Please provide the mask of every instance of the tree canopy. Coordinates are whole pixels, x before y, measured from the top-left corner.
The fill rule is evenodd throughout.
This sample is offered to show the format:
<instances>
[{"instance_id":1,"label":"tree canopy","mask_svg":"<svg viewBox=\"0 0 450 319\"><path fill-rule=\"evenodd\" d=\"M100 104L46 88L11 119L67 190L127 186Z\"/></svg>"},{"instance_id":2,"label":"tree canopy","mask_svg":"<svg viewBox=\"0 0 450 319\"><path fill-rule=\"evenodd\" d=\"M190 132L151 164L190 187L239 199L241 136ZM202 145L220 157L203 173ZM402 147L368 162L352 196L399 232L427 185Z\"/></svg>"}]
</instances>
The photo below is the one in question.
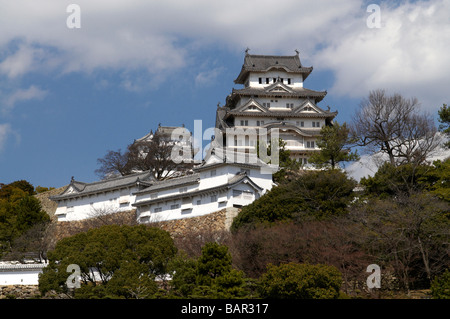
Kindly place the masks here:
<instances>
[{"instance_id":1,"label":"tree canopy","mask_svg":"<svg viewBox=\"0 0 450 319\"><path fill-rule=\"evenodd\" d=\"M345 122L341 125L337 122L335 122L331 125L323 126L320 132L320 135L317 140L317 145L320 149L320 151L311 155L308 161L315 164L320 167L328 165L333 169L340 163L338 162L354 161L360 159L356 151L351 152L350 145L355 142L355 139L349 136L350 129Z\"/></svg>"},{"instance_id":2,"label":"tree canopy","mask_svg":"<svg viewBox=\"0 0 450 319\"><path fill-rule=\"evenodd\" d=\"M5 185L2 185L0 189L0 255L11 252L14 244L14 241L38 224L50 222L50 217L42 208L38 199L33 196L35 193L34 188L28 181L22 180Z\"/></svg>"},{"instance_id":3,"label":"tree canopy","mask_svg":"<svg viewBox=\"0 0 450 319\"><path fill-rule=\"evenodd\" d=\"M340 272L334 267L320 264L316 265L289 263L277 266L269 265L267 272L261 277L261 296L267 298L292 299L338 299L340 288L342 281Z\"/></svg>"},{"instance_id":4,"label":"tree canopy","mask_svg":"<svg viewBox=\"0 0 450 319\"><path fill-rule=\"evenodd\" d=\"M242 210L234 220L231 228L236 231L239 227L248 226L254 226L258 224L268 224L283 220L306 219L311 218L316 219L320 219L338 215L346 212L348 204L353 198L353 190L356 185L356 181L348 177L344 172L337 170L327 170L323 171L304 171L296 178L285 184L274 187L266 194L252 203L242 208Z\"/></svg>"},{"instance_id":5,"label":"tree canopy","mask_svg":"<svg viewBox=\"0 0 450 319\"><path fill-rule=\"evenodd\" d=\"M170 235L163 230L142 225L134 226L120 225L107 225L60 240L53 251L48 252L49 266L45 268L39 280L39 288L42 294L52 290L59 292L69 292L66 283L69 274L66 269L70 264L79 265L81 273L80 289L75 289L75 297L82 298L149 298L154 296L158 290L155 281L156 277L164 281L170 259L175 255L177 250ZM93 275L94 270L97 275Z\"/></svg>"},{"instance_id":6,"label":"tree canopy","mask_svg":"<svg viewBox=\"0 0 450 319\"><path fill-rule=\"evenodd\" d=\"M446 148L450 148L450 108L447 104L443 104L443 105L438 112L440 125L439 126L439 130L446 135L446 136L449 140L445 143Z\"/></svg>"}]
</instances>

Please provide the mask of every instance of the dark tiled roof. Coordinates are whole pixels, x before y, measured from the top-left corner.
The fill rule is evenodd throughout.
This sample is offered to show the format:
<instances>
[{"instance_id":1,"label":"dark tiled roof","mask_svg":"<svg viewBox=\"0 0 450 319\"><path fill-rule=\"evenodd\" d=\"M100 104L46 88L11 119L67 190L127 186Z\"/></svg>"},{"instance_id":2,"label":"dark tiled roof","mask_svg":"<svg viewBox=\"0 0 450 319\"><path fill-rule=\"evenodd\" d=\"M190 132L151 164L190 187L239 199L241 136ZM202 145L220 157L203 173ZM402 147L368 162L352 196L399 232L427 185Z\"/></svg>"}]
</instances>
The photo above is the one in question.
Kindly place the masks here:
<instances>
[{"instance_id":1,"label":"dark tiled roof","mask_svg":"<svg viewBox=\"0 0 450 319\"><path fill-rule=\"evenodd\" d=\"M231 97L236 96L262 96L273 97L277 96L286 97L293 98L291 97L313 98L316 102L320 102L326 95L328 91L317 91L305 88L290 88L291 92L275 91L270 91L266 88L247 87L242 89L232 89Z\"/></svg>"},{"instance_id":2,"label":"dark tiled roof","mask_svg":"<svg viewBox=\"0 0 450 319\"><path fill-rule=\"evenodd\" d=\"M144 185L151 185L153 180L152 174L148 171L143 172L119 177L100 181L91 183L85 183L73 180L64 191L64 192L59 195L51 197L49 198L56 201L65 199L78 197L113 190L127 187L132 186L138 183L142 183ZM66 193L70 187L74 188L77 191L69 193Z\"/></svg>"},{"instance_id":3,"label":"dark tiled roof","mask_svg":"<svg viewBox=\"0 0 450 319\"><path fill-rule=\"evenodd\" d=\"M230 162L219 162L208 164L203 164L192 169L195 171L201 171L217 167L228 165L237 166L243 168L260 168L264 164L260 163L254 163L256 164L248 163Z\"/></svg>"},{"instance_id":4,"label":"dark tiled roof","mask_svg":"<svg viewBox=\"0 0 450 319\"><path fill-rule=\"evenodd\" d=\"M300 61L299 55L289 56L263 55L254 55L246 54L242 68L240 73L234 82L237 84L244 84L246 78L249 72L265 72L271 69L275 68L279 68L283 69L288 72L293 73L302 73L304 78L305 79L312 72L313 68L311 67L303 67Z\"/></svg>"},{"instance_id":5,"label":"dark tiled roof","mask_svg":"<svg viewBox=\"0 0 450 319\"><path fill-rule=\"evenodd\" d=\"M200 174L196 173L193 174L179 177L178 177L156 182L152 185L142 190L138 191L133 194L137 194L148 193L155 191L170 188L176 185L181 186L192 184L195 184L199 182Z\"/></svg>"},{"instance_id":6,"label":"dark tiled roof","mask_svg":"<svg viewBox=\"0 0 450 319\"><path fill-rule=\"evenodd\" d=\"M317 113L297 112L285 111L278 111L256 112L251 112L228 111L224 118L226 118L229 116L242 116L261 117L265 117L288 118L328 118L333 119L338 113L337 111L333 112Z\"/></svg>"}]
</instances>

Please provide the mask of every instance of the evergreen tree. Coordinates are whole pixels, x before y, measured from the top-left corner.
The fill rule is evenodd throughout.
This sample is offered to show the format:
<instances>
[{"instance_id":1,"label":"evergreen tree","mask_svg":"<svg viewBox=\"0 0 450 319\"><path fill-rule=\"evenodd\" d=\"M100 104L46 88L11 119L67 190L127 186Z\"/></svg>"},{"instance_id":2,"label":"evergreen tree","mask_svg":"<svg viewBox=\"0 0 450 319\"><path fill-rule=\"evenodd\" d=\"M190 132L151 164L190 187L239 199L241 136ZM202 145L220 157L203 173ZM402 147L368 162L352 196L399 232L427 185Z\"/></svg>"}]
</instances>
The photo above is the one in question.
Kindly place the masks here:
<instances>
[{"instance_id":1,"label":"evergreen tree","mask_svg":"<svg viewBox=\"0 0 450 319\"><path fill-rule=\"evenodd\" d=\"M440 125L439 126L439 130L442 132L450 139L450 107L445 104L443 104L443 105L438 112ZM450 140L445 143L446 148L450 148Z\"/></svg>"},{"instance_id":2,"label":"evergreen tree","mask_svg":"<svg viewBox=\"0 0 450 319\"><path fill-rule=\"evenodd\" d=\"M350 130L344 122L341 126L338 122L334 122L333 125L323 126L320 132L320 136L317 140L317 145L320 149L320 151L312 155L308 160L310 162L315 164L320 167L327 165L329 164L333 170L337 166L339 162L354 161L360 159L356 151L351 153L349 145L357 141L349 137Z\"/></svg>"}]
</instances>

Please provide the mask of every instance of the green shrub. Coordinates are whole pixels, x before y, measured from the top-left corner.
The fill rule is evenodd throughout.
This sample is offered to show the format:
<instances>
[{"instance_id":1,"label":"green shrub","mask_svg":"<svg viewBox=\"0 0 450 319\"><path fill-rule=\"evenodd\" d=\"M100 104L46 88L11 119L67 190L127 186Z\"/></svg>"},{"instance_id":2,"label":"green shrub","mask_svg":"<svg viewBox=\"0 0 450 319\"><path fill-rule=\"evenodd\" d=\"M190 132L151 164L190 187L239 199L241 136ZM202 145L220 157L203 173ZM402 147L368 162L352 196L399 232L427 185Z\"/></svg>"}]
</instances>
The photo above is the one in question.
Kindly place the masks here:
<instances>
[{"instance_id":1,"label":"green shrub","mask_svg":"<svg viewBox=\"0 0 450 319\"><path fill-rule=\"evenodd\" d=\"M450 299L450 271L447 269L441 276L435 277L432 283L431 288L431 293L433 298L436 299Z\"/></svg>"},{"instance_id":2,"label":"green shrub","mask_svg":"<svg viewBox=\"0 0 450 319\"><path fill-rule=\"evenodd\" d=\"M288 299L337 299L340 295L339 291L342 282L341 273L334 267L321 264L316 265L292 263L288 263L279 266L269 265L267 271L260 279L260 295L265 298Z\"/></svg>"}]
</instances>

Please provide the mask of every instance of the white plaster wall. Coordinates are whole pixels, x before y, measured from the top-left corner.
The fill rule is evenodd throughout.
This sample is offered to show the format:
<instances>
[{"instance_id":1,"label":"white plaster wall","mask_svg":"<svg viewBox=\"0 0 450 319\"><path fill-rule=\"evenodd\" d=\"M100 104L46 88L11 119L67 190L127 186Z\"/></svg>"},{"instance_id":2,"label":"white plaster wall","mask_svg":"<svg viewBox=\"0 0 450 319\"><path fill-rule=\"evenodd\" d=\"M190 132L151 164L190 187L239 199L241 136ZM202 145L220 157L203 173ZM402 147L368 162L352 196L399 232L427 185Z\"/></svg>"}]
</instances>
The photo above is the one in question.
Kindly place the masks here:
<instances>
[{"instance_id":1,"label":"white plaster wall","mask_svg":"<svg viewBox=\"0 0 450 319\"><path fill-rule=\"evenodd\" d=\"M273 84L273 78L277 78L279 77L285 79L284 82L286 85L296 87L303 87L303 79L302 75L294 74L279 70L274 70L264 73L256 73L250 72L249 77L249 86L254 87L264 87ZM289 85L287 83L287 80L289 77L291 80L291 84ZM259 80L260 76L262 79L262 84L259 84ZM266 78L269 78L269 84L266 84Z\"/></svg>"},{"instance_id":2,"label":"white plaster wall","mask_svg":"<svg viewBox=\"0 0 450 319\"><path fill-rule=\"evenodd\" d=\"M228 182L227 171L227 166L219 166L214 168L213 168L203 171L200 172L200 177L199 190L201 190L224 184ZM215 169L215 176L211 176L211 172L214 171Z\"/></svg>"},{"instance_id":3,"label":"white plaster wall","mask_svg":"<svg viewBox=\"0 0 450 319\"><path fill-rule=\"evenodd\" d=\"M218 200L212 202L210 197L214 194L194 196L188 203L184 202L184 205L182 199L168 201L166 202L161 202L145 207L140 207L138 211L138 218L143 218L147 222L156 222L200 216L214 212L223 208L228 207L228 196L227 192L223 192L216 195ZM178 204L180 208L171 209L171 206ZM162 212L155 212L155 208L161 208ZM201 203L199 206L196 202L201 199ZM183 208L190 208L184 211Z\"/></svg>"},{"instance_id":4,"label":"white plaster wall","mask_svg":"<svg viewBox=\"0 0 450 319\"><path fill-rule=\"evenodd\" d=\"M72 221L85 219L93 217L98 212L111 212L125 211L133 209L132 205L135 201L135 196L132 192L138 191L137 187L128 188L126 192L119 190L104 193L85 196L60 202L54 215L58 216L58 221ZM70 207L74 207L71 210Z\"/></svg>"},{"instance_id":5,"label":"white plaster wall","mask_svg":"<svg viewBox=\"0 0 450 319\"><path fill-rule=\"evenodd\" d=\"M0 285L38 285L39 274L43 270L26 270L24 271L4 271L0 272Z\"/></svg>"}]
</instances>

